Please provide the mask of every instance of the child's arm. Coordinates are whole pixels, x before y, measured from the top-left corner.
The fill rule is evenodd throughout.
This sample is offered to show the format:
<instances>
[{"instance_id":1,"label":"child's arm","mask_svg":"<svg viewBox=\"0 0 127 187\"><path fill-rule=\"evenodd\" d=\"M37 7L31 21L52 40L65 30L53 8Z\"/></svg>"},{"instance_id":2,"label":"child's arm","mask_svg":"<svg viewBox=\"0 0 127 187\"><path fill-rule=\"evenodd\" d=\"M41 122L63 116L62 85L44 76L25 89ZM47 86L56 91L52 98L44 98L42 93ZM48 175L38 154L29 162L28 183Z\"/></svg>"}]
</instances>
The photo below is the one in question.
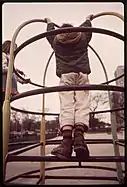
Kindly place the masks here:
<instances>
[{"instance_id":1,"label":"child's arm","mask_svg":"<svg viewBox=\"0 0 127 187\"><path fill-rule=\"evenodd\" d=\"M91 21L93 17L93 15L90 15L86 17L86 21L79 26L81 27L92 27ZM92 32L85 32L85 34L87 38L87 43L89 43L92 37Z\"/></svg>"},{"instance_id":2,"label":"child's arm","mask_svg":"<svg viewBox=\"0 0 127 187\"><path fill-rule=\"evenodd\" d=\"M8 68L8 61L5 53L2 53L2 71L3 73L7 72Z\"/></svg>"},{"instance_id":3,"label":"child's arm","mask_svg":"<svg viewBox=\"0 0 127 187\"><path fill-rule=\"evenodd\" d=\"M47 23L47 31L50 31L55 30L54 23L53 24L49 18L45 18L45 20ZM55 35L51 35L46 37L48 41L51 45L52 46L53 45L53 41L55 37Z\"/></svg>"},{"instance_id":4,"label":"child's arm","mask_svg":"<svg viewBox=\"0 0 127 187\"><path fill-rule=\"evenodd\" d=\"M23 71L22 71L18 69L15 70L20 74L24 76L26 76Z\"/></svg>"}]
</instances>

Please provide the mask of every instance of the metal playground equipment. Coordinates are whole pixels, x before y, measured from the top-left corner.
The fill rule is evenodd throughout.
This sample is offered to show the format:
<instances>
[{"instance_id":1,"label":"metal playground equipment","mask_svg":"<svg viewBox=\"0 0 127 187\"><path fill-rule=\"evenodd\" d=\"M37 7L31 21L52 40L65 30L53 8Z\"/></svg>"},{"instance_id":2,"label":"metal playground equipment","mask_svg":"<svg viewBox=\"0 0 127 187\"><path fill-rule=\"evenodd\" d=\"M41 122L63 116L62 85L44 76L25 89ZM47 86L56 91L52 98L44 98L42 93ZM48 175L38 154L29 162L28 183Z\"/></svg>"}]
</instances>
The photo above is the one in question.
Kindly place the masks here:
<instances>
[{"instance_id":1,"label":"metal playground equipment","mask_svg":"<svg viewBox=\"0 0 127 187\"><path fill-rule=\"evenodd\" d=\"M111 100L111 91L115 91L124 92L124 87L110 85L108 84L124 76L124 74L112 80L108 80L107 72L103 63L101 59L95 50L89 45L90 48L95 54L98 58L102 66L105 75L106 81L105 83L84 85L85 86L62 86L46 87L45 84L46 75L49 63L54 53L54 51L51 55L46 66L44 75L43 80L43 85L39 85L31 81L30 84L40 87L41 88L29 91L18 94L10 98L10 90L12 82L12 79L11 79L14 66L14 60L19 51L31 43L48 36L57 34L61 33L72 32L88 32L99 33L109 35L123 41L125 37L115 32L104 29L98 28L84 28L78 27L57 29L53 31L43 33L33 37L22 44L14 51L14 45L18 35L22 28L31 23L38 22L45 23L45 21L41 19L34 19L25 22L18 27L13 36L11 46L10 53L10 57L7 78L5 100L3 106L3 162L4 183L8 184L18 178L38 178L37 184L45 184L45 179L76 179L99 180L112 180L117 181L121 184L125 183L124 182L124 172L122 168L121 162L125 162L125 157L120 155L119 146L124 146L124 140L122 139L118 140L116 128L116 120L114 112L120 110L124 110L124 108L120 108L112 109L113 108ZM110 112L111 116L111 127L112 139L100 139L102 140L92 139L86 140L86 143L91 144L113 144L114 150L114 156L91 156L87 159L80 160L74 157L68 160L60 159L54 156L45 156L45 145L58 144L62 141L60 140L46 140L45 135L45 127L46 123L45 119L45 115L57 115L59 114L45 113L45 94L47 93L65 91L70 91L73 90L103 90L108 91L108 96L109 100L110 110L106 111L99 111L102 112ZM19 151L14 151L10 155L8 152L8 143L10 128L10 113L11 109L22 112L25 112L33 114L42 115L40 134L40 143L34 144L28 148L24 148ZM116 172L116 177L112 177L100 176L101 177L93 176L59 176L45 175L45 171L51 170L71 168L78 168L87 168L107 170ZM42 113L37 112L25 111L12 107L11 107L10 103L15 100L25 97L38 94L42 94ZM5 181L6 171L6 166L7 162L20 162L40 162L40 170L36 170L21 174L13 177ZM82 166L82 162L116 162L116 168L111 168L99 166ZM45 167L45 162L77 162L79 166L67 166L51 167L49 168ZM17 156L20 154L36 147L40 145L40 156ZM104 12L94 15L94 19L98 17L106 15L110 15L115 16L123 21L124 19L122 15L118 13L114 12ZM16 72L15 72L21 79L25 79ZM41 174L35 175L32 174L40 173ZM59 26L55 24L56 27L60 27Z\"/></svg>"}]
</instances>

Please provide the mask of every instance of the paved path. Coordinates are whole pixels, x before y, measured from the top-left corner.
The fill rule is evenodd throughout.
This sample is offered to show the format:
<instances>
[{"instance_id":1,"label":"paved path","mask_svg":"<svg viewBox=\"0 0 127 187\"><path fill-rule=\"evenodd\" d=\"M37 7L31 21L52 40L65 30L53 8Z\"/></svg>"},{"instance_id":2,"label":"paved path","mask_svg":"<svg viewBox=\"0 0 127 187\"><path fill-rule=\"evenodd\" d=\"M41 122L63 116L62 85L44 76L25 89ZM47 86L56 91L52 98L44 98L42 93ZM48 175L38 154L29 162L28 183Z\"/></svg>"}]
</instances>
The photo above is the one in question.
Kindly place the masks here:
<instances>
[{"instance_id":1,"label":"paved path","mask_svg":"<svg viewBox=\"0 0 127 187\"><path fill-rule=\"evenodd\" d=\"M96 169L78 168L76 169L66 169L60 170L46 171L46 174L53 175L65 175L70 176L68 175L78 176L82 175L83 176L91 176L89 175L96 176L111 176L116 177L116 173L112 171L100 170ZM29 171L39 169L39 163L37 162L31 163L33 162L22 162L18 163L14 162L16 163L9 163L7 164L6 175L6 180L13 176ZM45 179L45 184L78 184L78 185L82 184L86 185L87 184L116 184L119 182L115 181L87 180L65 180L61 179L57 180L53 179L47 179L46 181ZM112 156L114 155L113 146L112 144L89 144L88 147L89 147L91 156ZM88 139L110 139L112 138L110 134L103 133L101 134L87 134L86 137ZM107 166L112 168L116 168L116 164L112 162L109 163L107 162L100 163L94 162L89 163L85 162L81 164L84 165L89 166L93 165L102 166ZM46 162L46 167L58 166L65 165L77 165L77 163L73 162ZM37 179L32 179L22 178L14 181L14 183L19 182L17 183L31 184L35 184L39 180ZM39 152L39 147L34 149L33 149L22 154L20 155L31 155L35 156L40 155ZM46 154L49 155L52 148L56 146L57 145L47 145L46 148ZM124 155L124 147L120 147L120 151L121 155ZM117 138L125 138L123 137L123 133L119 133ZM57 137L56 139L61 139L61 137ZM122 166L124 170L124 162Z\"/></svg>"}]
</instances>

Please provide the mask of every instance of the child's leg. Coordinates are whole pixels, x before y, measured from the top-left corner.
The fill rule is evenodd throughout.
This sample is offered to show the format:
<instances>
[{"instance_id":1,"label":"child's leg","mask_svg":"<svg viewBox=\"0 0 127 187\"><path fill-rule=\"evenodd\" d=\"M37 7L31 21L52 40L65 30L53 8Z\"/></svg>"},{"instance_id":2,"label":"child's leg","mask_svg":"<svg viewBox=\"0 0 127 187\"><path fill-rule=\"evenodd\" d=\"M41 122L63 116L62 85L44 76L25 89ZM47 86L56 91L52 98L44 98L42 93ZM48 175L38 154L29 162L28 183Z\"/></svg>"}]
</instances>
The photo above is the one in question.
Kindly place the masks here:
<instances>
[{"instance_id":1,"label":"child's leg","mask_svg":"<svg viewBox=\"0 0 127 187\"><path fill-rule=\"evenodd\" d=\"M89 96L89 91L85 90L87 91L76 91L75 94L75 122L74 139L74 150L76 153L76 157L87 157L85 158L89 157L89 151L87 146L84 140L84 131L85 133L88 129L89 123L89 107L90 103ZM88 76L88 75L80 73L78 77L77 78L77 85L84 85L89 83Z\"/></svg>"},{"instance_id":2,"label":"child's leg","mask_svg":"<svg viewBox=\"0 0 127 187\"><path fill-rule=\"evenodd\" d=\"M60 126L63 138L62 143L51 151L52 154L55 155L60 158L67 158L71 157L72 151L72 131L74 124L74 109L75 111L74 104L74 91L70 91L68 92L59 92L60 104ZM70 73L68 74L63 74L60 81L60 86L67 85L73 85L75 80L74 75L74 73Z\"/></svg>"},{"instance_id":3,"label":"child's leg","mask_svg":"<svg viewBox=\"0 0 127 187\"><path fill-rule=\"evenodd\" d=\"M88 129L89 123L89 116L90 108L89 110L90 105L90 101L89 90L83 91L76 91L75 94L75 125L77 124L81 124L85 127L85 131L89 130ZM80 73L79 78L78 76L77 83L78 85L82 85L89 84L88 75L86 74Z\"/></svg>"},{"instance_id":4,"label":"child's leg","mask_svg":"<svg viewBox=\"0 0 127 187\"><path fill-rule=\"evenodd\" d=\"M74 115L75 111L74 96L74 91L70 91L68 92L59 92L60 106L60 128L63 129L68 130L66 129L71 130L74 125L74 120L75 116ZM69 85L74 85L75 81L74 73L70 73L66 74L63 74L61 78L59 86L60 84L60 86Z\"/></svg>"}]
</instances>

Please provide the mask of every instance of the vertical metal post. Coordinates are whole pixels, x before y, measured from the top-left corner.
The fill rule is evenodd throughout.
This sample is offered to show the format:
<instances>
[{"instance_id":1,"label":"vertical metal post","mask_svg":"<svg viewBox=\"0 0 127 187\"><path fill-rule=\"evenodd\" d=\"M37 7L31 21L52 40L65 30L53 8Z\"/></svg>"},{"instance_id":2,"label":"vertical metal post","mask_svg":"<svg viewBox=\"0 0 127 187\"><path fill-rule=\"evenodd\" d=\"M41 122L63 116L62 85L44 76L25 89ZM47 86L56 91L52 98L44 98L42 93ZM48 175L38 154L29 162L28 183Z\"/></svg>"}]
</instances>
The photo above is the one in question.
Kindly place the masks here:
<instances>
[{"instance_id":1,"label":"vertical metal post","mask_svg":"<svg viewBox=\"0 0 127 187\"><path fill-rule=\"evenodd\" d=\"M5 99L3 105L3 129L2 127L3 133L3 173L5 173L5 159L8 152L8 144L10 129L10 96L12 84L12 74L13 70L14 56L13 52L14 50L14 42L12 41L10 49L11 52L10 53L9 65L8 69L7 78L6 86Z\"/></svg>"},{"instance_id":2,"label":"vertical metal post","mask_svg":"<svg viewBox=\"0 0 127 187\"><path fill-rule=\"evenodd\" d=\"M46 140L45 131L46 122L45 119L45 115L42 115L41 127L40 132L40 142L43 142L43 144L41 144L40 149L40 153L41 157L43 155L45 155L45 138ZM41 179L40 184L43 184L44 186L45 182L45 162L43 161L44 162L40 162L40 177ZM45 94L43 94L42 99L42 112L45 113Z\"/></svg>"},{"instance_id":3,"label":"vertical metal post","mask_svg":"<svg viewBox=\"0 0 127 187\"><path fill-rule=\"evenodd\" d=\"M117 129L116 131L117 128L116 117L114 112L112 112L111 115L111 131L113 140L114 152L115 156L120 156L119 145L115 143L118 141L117 133ZM124 179L122 171L122 167L121 162L116 162L117 176L120 184L122 184L124 181ZM110 92L108 92L109 98L110 109L113 109L112 104L111 96Z\"/></svg>"},{"instance_id":4,"label":"vertical metal post","mask_svg":"<svg viewBox=\"0 0 127 187\"><path fill-rule=\"evenodd\" d=\"M18 27L15 32L12 38L12 40L10 50L10 56L8 69L7 78L6 86L5 99L3 105L3 122L2 126L3 140L3 173L5 173L5 159L8 152L8 144L10 129L10 96L12 84L12 76L14 61L14 47L16 39L21 29L25 26L31 23L36 22L40 22L45 23L45 21L41 19L32 19L34 20L30 20L25 22Z\"/></svg>"},{"instance_id":5,"label":"vertical metal post","mask_svg":"<svg viewBox=\"0 0 127 187\"><path fill-rule=\"evenodd\" d=\"M41 126L40 135L40 142L43 142L43 144L41 144L40 149L40 153L41 155L45 155L45 147L46 137L45 133L46 134L45 132L46 128L45 129L46 125L45 115L43 115L42 116ZM40 183L40 184L44 185L45 183L45 162L43 161L44 162L40 162L40 180L41 178ZM43 81L43 86L45 86L46 75L48 66L51 58L52 58L53 54L54 53L52 53L49 60L45 70L44 72ZM45 94L43 94L42 97L42 113L44 114L45 112Z\"/></svg>"},{"instance_id":6,"label":"vertical metal post","mask_svg":"<svg viewBox=\"0 0 127 187\"><path fill-rule=\"evenodd\" d=\"M110 117L111 121L111 130L113 141L114 150L115 156L120 156L119 147L120 146L116 144L116 141L118 141L116 127L116 119L114 113L111 113ZM100 13L96 15L94 15L93 19L95 19L97 17L105 15L111 15L115 16L119 18L123 21L124 21L124 17L121 14L113 12L102 12L104 13ZM116 162L117 176L120 183L122 183L124 179L123 180L122 166L120 162ZM104 65L102 61L99 56L93 48L89 45L89 46L94 52L98 57L102 66L106 79L107 82L108 80L108 76ZM108 95L109 101L110 109L112 109L112 103L110 91L108 91Z\"/></svg>"},{"instance_id":7,"label":"vertical metal post","mask_svg":"<svg viewBox=\"0 0 127 187\"><path fill-rule=\"evenodd\" d=\"M116 143L117 139L118 140L117 136L116 125L116 119L114 115L114 113L111 113L110 117L111 121L111 130L113 141L114 150L115 156L120 156L119 147ZM122 166L120 162L116 162L117 175L118 179L120 182L120 184L122 180L123 182L123 179ZM108 77L107 72L103 63L96 51L90 46L89 46L94 52L98 57L102 66L105 76L107 82L108 81ZM108 95L109 101L110 109L112 109L112 103L110 91L108 91ZM123 18L121 15L120 20L121 18L121 17Z\"/></svg>"}]
</instances>

